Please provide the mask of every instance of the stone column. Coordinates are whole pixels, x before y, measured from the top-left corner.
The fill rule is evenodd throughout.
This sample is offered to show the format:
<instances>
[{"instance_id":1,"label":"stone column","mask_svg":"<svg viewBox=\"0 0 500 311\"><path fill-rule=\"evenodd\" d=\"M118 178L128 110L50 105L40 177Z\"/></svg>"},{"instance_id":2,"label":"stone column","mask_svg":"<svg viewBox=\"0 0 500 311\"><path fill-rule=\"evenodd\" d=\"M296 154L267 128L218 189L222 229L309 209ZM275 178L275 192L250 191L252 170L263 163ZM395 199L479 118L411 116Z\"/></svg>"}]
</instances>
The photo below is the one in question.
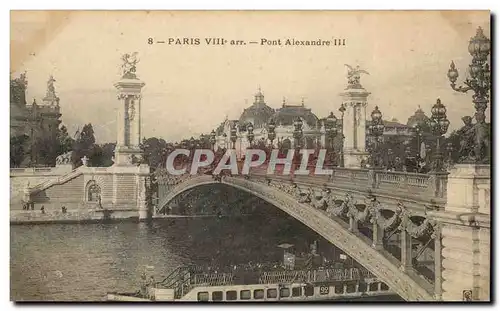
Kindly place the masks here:
<instances>
[{"instance_id":1,"label":"stone column","mask_svg":"<svg viewBox=\"0 0 500 311\"><path fill-rule=\"evenodd\" d=\"M365 147L366 143L366 112L367 98L370 93L359 85L356 86L350 86L341 94L343 103L346 109L344 113L343 124L343 129L345 138L344 143L344 166L348 168L361 168L361 161L367 158L368 154Z\"/></svg>"},{"instance_id":2,"label":"stone column","mask_svg":"<svg viewBox=\"0 0 500 311\"><path fill-rule=\"evenodd\" d=\"M472 299L480 301L490 301L490 295L489 291L490 285L490 222L491 222L489 201L490 185L490 166L486 165L464 164L459 164L449 173L447 187L447 203L444 211L429 211L429 215L441 224L442 262L442 301L464 301L464 291L472 291Z\"/></svg>"},{"instance_id":3,"label":"stone column","mask_svg":"<svg viewBox=\"0 0 500 311\"><path fill-rule=\"evenodd\" d=\"M141 117L141 91L145 84L145 83L136 78L126 77L128 78L123 78L114 85L118 92L118 99L120 103L118 111L117 128L117 145L115 151L115 165L117 166L132 165L131 160L131 156L140 157L141 153L140 147L141 137L140 129L141 125L140 121Z\"/></svg>"}]
</instances>

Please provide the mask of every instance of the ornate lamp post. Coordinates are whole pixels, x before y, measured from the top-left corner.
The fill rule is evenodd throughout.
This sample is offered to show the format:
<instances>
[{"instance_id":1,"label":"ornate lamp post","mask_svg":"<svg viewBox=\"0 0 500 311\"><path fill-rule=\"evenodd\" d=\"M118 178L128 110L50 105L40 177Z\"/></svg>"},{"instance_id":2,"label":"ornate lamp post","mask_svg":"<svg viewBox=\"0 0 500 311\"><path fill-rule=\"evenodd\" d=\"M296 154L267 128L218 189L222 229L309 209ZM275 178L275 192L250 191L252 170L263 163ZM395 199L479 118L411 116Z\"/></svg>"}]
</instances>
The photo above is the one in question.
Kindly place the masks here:
<instances>
[{"instance_id":1,"label":"ornate lamp post","mask_svg":"<svg viewBox=\"0 0 500 311\"><path fill-rule=\"evenodd\" d=\"M485 111L489 102L490 97L491 79L491 74L489 61L490 49L490 39L485 36L481 27L478 27L476 35L470 39L468 49L469 52L472 57L472 60L467 71L469 75L465 80L461 86L456 86L455 82L457 81L459 74L452 60L447 75L451 84L451 88L458 92L466 93L471 90L473 91L472 97L476 112L475 139L471 139L468 136L463 139L469 139L469 143L474 145L469 149L473 149L474 157L470 159L475 163L484 162L489 162L489 142L487 125L485 123ZM483 156L481 149L482 145L487 148L487 154ZM466 158L470 155L461 155Z\"/></svg>"},{"instance_id":2,"label":"ornate lamp post","mask_svg":"<svg viewBox=\"0 0 500 311\"><path fill-rule=\"evenodd\" d=\"M414 127L415 132L417 141L417 157L420 158L420 150L422 130L419 124L415 124Z\"/></svg>"},{"instance_id":3,"label":"ornate lamp post","mask_svg":"<svg viewBox=\"0 0 500 311\"><path fill-rule=\"evenodd\" d=\"M268 125L268 139L270 140L271 144L271 148L273 148L273 142L276 137L276 135L275 131L276 125L274 119L271 119Z\"/></svg>"},{"instance_id":4,"label":"ornate lamp post","mask_svg":"<svg viewBox=\"0 0 500 311\"><path fill-rule=\"evenodd\" d=\"M338 132L337 124L338 120L332 111L328 117L327 116L326 122L327 120L327 125L325 129L328 138L330 143L330 147L333 151L334 147L334 138L337 136Z\"/></svg>"},{"instance_id":5,"label":"ornate lamp post","mask_svg":"<svg viewBox=\"0 0 500 311\"><path fill-rule=\"evenodd\" d=\"M235 149L235 145L237 138L237 132L235 124L233 124L231 125L230 134L230 139L232 143L232 149Z\"/></svg>"},{"instance_id":6,"label":"ornate lamp post","mask_svg":"<svg viewBox=\"0 0 500 311\"><path fill-rule=\"evenodd\" d=\"M249 142L249 147L251 147L253 142L254 138L255 137L253 132L254 128L252 123L248 123L247 128L247 138Z\"/></svg>"},{"instance_id":7,"label":"ornate lamp post","mask_svg":"<svg viewBox=\"0 0 500 311\"><path fill-rule=\"evenodd\" d=\"M210 142L212 146L212 149L215 150L216 136L215 130L212 130L210 136Z\"/></svg>"},{"instance_id":8,"label":"ornate lamp post","mask_svg":"<svg viewBox=\"0 0 500 311\"><path fill-rule=\"evenodd\" d=\"M344 138L345 140L344 131L344 113L346 110L344 104L342 104L339 109L339 111L341 114L342 125L341 130L342 137L341 156L341 167L344 167Z\"/></svg>"},{"instance_id":9,"label":"ornate lamp post","mask_svg":"<svg viewBox=\"0 0 500 311\"><path fill-rule=\"evenodd\" d=\"M301 146L301 141L303 134L302 129L303 121L299 118L301 117L297 117L293 124L294 124L295 130L294 128L293 136L297 143L296 144L297 148L300 148Z\"/></svg>"},{"instance_id":10,"label":"ornate lamp post","mask_svg":"<svg viewBox=\"0 0 500 311\"><path fill-rule=\"evenodd\" d=\"M295 128L293 134L294 140L295 138L296 143L295 147L296 151L294 155L294 160L298 163L300 163L300 156L298 150L302 147L301 145L303 134L302 128L303 122L300 118L301 117L297 117L294 121L293 123Z\"/></svg>"},{"instance_id":11,"label":"ornate lamp post","mask_svg":"<svg viewBox=\"0 0 500 311\"><path fill-rule=\"evenodd\" d=\"M440 149L440 139L447 131L450 123L446 115L446 109L439 98L436 103L431 109L432 115L429 121L429 124L433 133L433 134L437 136L436 147L436 151L434 156L433 171L443 171L443 162L442 155Z\"/></svg>"},{"instance_id":12,"label":"ornate lamp post","mask_svg":"<svg viewBox=\"0 0 500 311\"><path fill-rule=\"evenodd\" d=\"M387 151L387 164L386 166L387 170L390 170L394 168L394 163L393 159L394 157L394 153L392 148L388 148Z\"/></svg>"},{"instance_id":13,"label":"ornate lamp post","mask_svg":"<svg viewBox=\"0 0 500 311\"><path fill-rule=\"evenodd\" d=\"M382 119L382 114L377 105L371 114L372 121L369 127L370 134L374 137L374 147L371 154L370 161L371 161L370 166L374 168L380 166L379 142L379 138L383 135L384 127Z\"/></svg>"}]
</instances>

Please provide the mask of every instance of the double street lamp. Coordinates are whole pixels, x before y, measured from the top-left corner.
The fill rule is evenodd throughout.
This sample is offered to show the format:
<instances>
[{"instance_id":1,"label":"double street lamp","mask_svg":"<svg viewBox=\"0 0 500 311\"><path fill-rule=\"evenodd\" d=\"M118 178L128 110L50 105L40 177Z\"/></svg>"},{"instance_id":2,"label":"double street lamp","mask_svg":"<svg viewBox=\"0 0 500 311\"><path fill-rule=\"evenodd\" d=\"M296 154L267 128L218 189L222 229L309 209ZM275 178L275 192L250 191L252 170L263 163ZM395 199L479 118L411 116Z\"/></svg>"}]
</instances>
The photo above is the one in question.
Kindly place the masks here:
<instances>
[{"instance_id":1,"label":"double street lamp","mask_svg":"<svg viewBox=\"0 0 500 311\"><path fill-rule=\"evenodd\" d=\"M274 119L271 119L268 125L268 139L270 140L271 144L271 148L273 148L273 142L276 137L276 135L275 131L276 125Z\"/></svg>"},{"instance_id":2,"label":"double street lamp","mask_svg":"<svg viewBox=\"0 0 500 311\"><path fill-rule=\"evenodd\" d=\"M253 131L254 129L253 125L250 121L247 126L247 138L249 142L249 147L251 147L255 136L254 135Z\"/></svg>"},{"instance_id":3,"label":"double street lamp","mask_svg":"<svg viewBox=\"0 0 500 311\"><path fill-rule=\"evenodd\" d=\"M430 128L433 134L437 136L436 145L436 149L434 157L433 170L436 171L441 171L444 169L443 164L443 159L440 148L440 140L441 136L447 132L450 122L447 118L445 106L442 104L440 99L437 99L436 104L432 107L431 111L432 115L429 121Z\"/></svg>"},{"instance_id":4,"label":"double street lamp","mask_svg":"<svg viewBox=\"0 0 500 311\"><path fill-rule=\"evenodd\" d=\"M303 136L302 125L303 127L303 122L300 117L297 117L294 121L294 129L293 136L297 143L296 144L297 148L300 148L301 146L301 141Z\"/></svg>"},{"instance_id":5,"label":"double street lamp","mask_svg":"<svg viewBox=\"0 0 500 311\"><path fill-rule=\"evenodd\" d=\"M302 130L303 122L300 117L298 117L293 121L294 129L293 136L296 142L295 148L297 151L302 147L301 140L302 142L303 132ZM294 158L297 163L300 163L301 158L298 152L294 152Z\"/></svg>"},{"instance_id":6,"label":"double street lamp","mask_svg":"<svg viewBox=\"0 0 500 311\"><path fill-rule=\"evenodd\" d=\"M421 146L422 131L421 127L418 123L416 124L415 124L413 128L414 128L415 132L417 145L416 147L417 153L417 157L420 158L421 154L420 150Z\"/></svg>"},{"instance_id":7,"label":"double street lamp","mask_svg":"<svg viewBox=\"0 0 500 311\"><path fill-rule=\"evenodd\" d=\"M237 138L237 131L236 126L234 123L231 125L230 132L230 139L232 143L232 149L235 149L235 145Z\"/></svg>"},{"instance_id":8,"label":"double street lamp","mask_svg":"<svg viewBox=\"0 0 500 311\"><path fill-rule=\"evenodd\" d=\"M329 141L329 149L330 147L333 151L334 149L334 140L337 135L338 135L338 131L337 124L338 120L332 111L329 116L326 118L326 122L325 131Z\"/></svg>"},{"instance_id":9,"label":"double street lamp","mask_svg":"<svg viewBox=\"0 0 500 311\"><path fill-rule=\"evenodd\" d=\"M210 135L210 144L212 145L212 149L215 150L216 136L215 130L212 130L211 134Z\"/></svg>"},{"instance_id":10,"label":"double street lamp","mask_svg":"<svg viewBox=\"0 0 500 311\"><path fill-rule=\"evenodd\" d=\"M346 110L345 106L346 105L342 104L339 109L339 111L341 114L342 127L341 128L342 141L341 150L341 167L344 167L344 137L345 139L344 132L344 114Z\"/></svg>"},{"instance_id":11,"label":"double street lamp","mask_svg":"<svg viewBox=\"0 0 500 311\"><path fill-rule=\"evenodd\" d=\"M371 114L372 121L369 127L370 133L374 140L374 147L370 159L370 167L376 167L380 166L381 162L379 151L379 138L383 135L384 129L382 118L382 114L377 105Z\"/></svg>"},{"instance_id":12,"label":"double street lamp","mask_svg":"<svg viewBox=\"0 0 500 311\"><path fill-rule=\"evenodd\" d=\"M191 137L189 141L190 149L192 150L194 149L196 145L195 146L195 141L194 137Z\"/></svg>"}]
</instances>

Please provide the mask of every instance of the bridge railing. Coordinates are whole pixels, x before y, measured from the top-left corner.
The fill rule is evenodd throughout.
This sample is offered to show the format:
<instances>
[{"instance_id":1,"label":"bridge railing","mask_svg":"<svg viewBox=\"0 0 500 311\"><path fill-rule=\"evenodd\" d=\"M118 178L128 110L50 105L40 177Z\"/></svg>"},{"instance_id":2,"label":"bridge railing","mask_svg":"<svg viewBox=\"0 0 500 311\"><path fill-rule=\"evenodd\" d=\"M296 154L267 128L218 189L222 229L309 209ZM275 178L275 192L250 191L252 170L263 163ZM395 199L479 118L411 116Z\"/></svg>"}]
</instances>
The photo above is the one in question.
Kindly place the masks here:
<instances>
[{"instance_id":1,"label":"bridge railing","mask_svg":"<svg viewBox=\"0 0 500 311\"><path fill-rule=\"evenodd\" d=\"M338 187L364 191L371 189L376 192L382 192L394 194L396 190L404 190L404 194L405 198L421 200L428 202L432 198L438 203L446 199L447 173L436 172L436 173L425 174L406 172L346 168L332 167L332 175L314 175L314 167L309 167L310 175L297 175L293 169L289 175L271 174L267 174L267 167L259 167L250 169L250 175L265 175L271 179L277 179L281 180L286 179L300 182L318 184L331 184Z\"/></svg>"}]
</instances>

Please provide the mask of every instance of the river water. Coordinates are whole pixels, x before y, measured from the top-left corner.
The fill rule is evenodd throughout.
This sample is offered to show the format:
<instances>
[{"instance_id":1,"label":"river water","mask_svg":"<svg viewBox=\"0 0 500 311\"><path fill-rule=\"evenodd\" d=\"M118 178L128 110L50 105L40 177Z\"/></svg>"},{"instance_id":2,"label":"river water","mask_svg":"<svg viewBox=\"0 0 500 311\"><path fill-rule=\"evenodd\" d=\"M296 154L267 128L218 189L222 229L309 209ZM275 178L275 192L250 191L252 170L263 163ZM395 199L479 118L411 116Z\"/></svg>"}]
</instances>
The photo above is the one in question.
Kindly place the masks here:
<instances>
[{"instance_id":1,"label":"river water","mask_svg":"<svg viewBox=\"0 0 500 311\"><path fill-rule=\"evenodd\" d=\"M153 266L155 276L159 279L181 265L190 264L220 266L258 262L282 261L283 251L276 246L284 242L294 244L300 250L306 251L309 244L318 239L320 253L330 256L339 250L302 224L274 207L262 203L250 216L233 216L229 217L160 219L150 223L68 224L36 225L11 225L11 300L20 301L40 301L103 300L108 291L129 292L138 289L140 272L144 271L144 266Z\"/></svg>"}]
</instances>

